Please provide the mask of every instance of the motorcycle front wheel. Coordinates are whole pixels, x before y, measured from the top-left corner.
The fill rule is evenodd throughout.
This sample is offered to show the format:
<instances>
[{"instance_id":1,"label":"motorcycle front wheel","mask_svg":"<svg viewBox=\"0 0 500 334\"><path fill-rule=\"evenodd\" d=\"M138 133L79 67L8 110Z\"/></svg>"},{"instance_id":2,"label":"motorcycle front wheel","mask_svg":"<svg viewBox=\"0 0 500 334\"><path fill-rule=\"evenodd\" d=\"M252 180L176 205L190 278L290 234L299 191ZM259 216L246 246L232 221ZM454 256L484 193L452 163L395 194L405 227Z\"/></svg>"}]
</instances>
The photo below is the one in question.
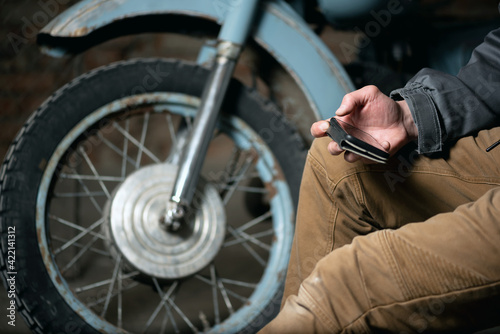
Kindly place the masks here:
<instances>
[{"instance_id":1,"label":"motorcycle front wheel","mask_svg":"<svg viewBox=\"0 0 500 334\"><path fill-rule=\"evenodd\" d=\"M255 332L278 313L293 235L295 211L305 152L301 139L273 104L265 100L255 91L232 81L209 147L186 226L175 232L162 225L162 217L172 189L180 155L195 116L208 70L190 63L156 59L117 62L81 76L59 90L32 115L13 142L2 166L0 177L1 270L4 283L8 289L14 272L16 305L32 331L40 333L170 333L203 332L216 333ZM248 210L244 200L259 195L260 210ZM8 256L14 249L16 261L10 261Z\"/></svg>"}]
</instances>

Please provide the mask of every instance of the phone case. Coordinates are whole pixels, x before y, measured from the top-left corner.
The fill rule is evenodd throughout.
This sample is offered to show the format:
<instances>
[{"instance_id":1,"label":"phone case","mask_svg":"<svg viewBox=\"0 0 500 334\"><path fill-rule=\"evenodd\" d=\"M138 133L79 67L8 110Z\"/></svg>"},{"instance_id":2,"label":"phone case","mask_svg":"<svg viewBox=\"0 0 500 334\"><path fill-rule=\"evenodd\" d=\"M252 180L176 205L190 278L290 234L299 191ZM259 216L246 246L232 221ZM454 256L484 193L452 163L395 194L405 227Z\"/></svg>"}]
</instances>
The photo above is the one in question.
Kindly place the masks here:
<instances>
[{"instance_id":1,"label":"phone case","mask_svg":"<svg viewBox=\"0 0 500 334\"><path fill-rule=\"evenodd\" d=\"M390 155L386 152L362 140L347 133L342 127L339 123L336 118L332 117L330 120L330 126L327 131L328 136L333 140L344 150L352 152L363 157L379 163L386 163Z\"/></svg>"}]
</instances>

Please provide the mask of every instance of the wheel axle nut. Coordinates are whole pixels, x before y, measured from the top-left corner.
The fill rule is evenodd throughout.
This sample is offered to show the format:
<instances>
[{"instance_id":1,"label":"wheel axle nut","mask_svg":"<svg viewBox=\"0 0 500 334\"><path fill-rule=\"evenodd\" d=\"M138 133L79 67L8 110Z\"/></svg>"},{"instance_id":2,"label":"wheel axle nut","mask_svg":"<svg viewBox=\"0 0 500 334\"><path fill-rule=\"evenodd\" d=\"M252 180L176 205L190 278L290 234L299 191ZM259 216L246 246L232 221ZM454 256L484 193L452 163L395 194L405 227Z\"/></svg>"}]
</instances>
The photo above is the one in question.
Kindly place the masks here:
<instances>
[{"instance_id":1,"label":"wheel axle nut","mask_svg":"<svg viewBox=\"0 0 500 334\"><path fill-rule=\"evenodd\" d=\"M166 210L166 214L160 217L160 225L166 230L171 232L175 232L179 231L184 222L185 211L182 205L176 203L168 206L171 207Z\"/></svg>"}]
</instances>

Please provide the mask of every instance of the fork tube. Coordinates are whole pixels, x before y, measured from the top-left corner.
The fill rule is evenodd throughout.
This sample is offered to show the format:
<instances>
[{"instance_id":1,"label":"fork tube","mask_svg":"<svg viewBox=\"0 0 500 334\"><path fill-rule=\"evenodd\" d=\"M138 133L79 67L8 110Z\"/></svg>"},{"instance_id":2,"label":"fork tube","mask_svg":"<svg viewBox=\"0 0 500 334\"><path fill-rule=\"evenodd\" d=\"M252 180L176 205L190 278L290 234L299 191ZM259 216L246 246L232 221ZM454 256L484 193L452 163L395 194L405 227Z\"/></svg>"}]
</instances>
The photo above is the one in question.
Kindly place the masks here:
<instances>
[{"instance_id":1,"label":"fork tube","mask_svg":"<svg viewBox=\"0 0 500 334\"><path fill-rule=\"evenodd\" d=\"M237 45L243 45L249 33L255 18L255 13L258 6L259 0L229 0L227 5L229 13L227 16L219 34L218 39L222 41L230 42ZM223 1L215 0L214 3Z\"/></svg>"},{"instance_id":2,"label":"fork tube","mask_svg":"<svg viewBox=\"0 0 500 334\"><path fill-rule=\"evenodd\" d=\"M228 15L218 37L217 55L202 95L200 107L188 140L182 154L170 201L176 206L168 205L167 222L169 217L182 218L184 210L180 210L190 205L193 197L201 168L211 139L214 132L218 114L243 45L251 27L259 0L233 0L233 5L227 5L233 8Z\"/></svg>"},{"instance_id":3,"label":"fork tube","mask_svg":"<svg viewBox=\"0 0 500 334\"><path fill-rule=\"evenodd\" d=\"M209 143L212 137L215 127L219 110L224 96L222 92L226 91L234 69L235 61L226 57L217 57L213 68L202 96L202 101L187 142L182 153L176 180L172 194L171 201L185 206L189 205L193 197L199 173L203 163Z\"/></svg>"}]
</instances>

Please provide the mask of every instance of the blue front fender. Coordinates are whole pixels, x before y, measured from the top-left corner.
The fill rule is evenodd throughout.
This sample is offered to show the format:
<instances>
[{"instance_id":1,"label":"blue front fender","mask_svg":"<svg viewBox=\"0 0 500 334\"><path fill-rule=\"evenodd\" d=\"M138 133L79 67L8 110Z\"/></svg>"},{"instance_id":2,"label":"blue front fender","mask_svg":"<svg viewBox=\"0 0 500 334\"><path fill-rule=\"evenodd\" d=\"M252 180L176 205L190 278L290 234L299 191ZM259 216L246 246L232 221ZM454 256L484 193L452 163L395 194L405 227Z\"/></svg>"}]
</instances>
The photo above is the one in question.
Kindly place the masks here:
<instances>
[{"instance_id":1,"label":"blue front fender","mask_svg":"<svg viewBox=\"0 0 500 334\"><path fill-rule=\"evenodd\" d=\"M324 119L332 116L346 93L355 88L341 65L332 53L299 16L284 1L276 0L262 3L259 21L253 32L253 38L287 70L304 92L317 119ZM50 46L55 47L64 52L64 43L70 38L84 37L91 33L99 33L99 29L118 21L148 15L159 15L170 14L197 17L222 24L234 0L166 0L162 1L154 0L84 0L73 6L53 20L40 32L41 36L55 37Z\"/></svg>"}]
</instances>

